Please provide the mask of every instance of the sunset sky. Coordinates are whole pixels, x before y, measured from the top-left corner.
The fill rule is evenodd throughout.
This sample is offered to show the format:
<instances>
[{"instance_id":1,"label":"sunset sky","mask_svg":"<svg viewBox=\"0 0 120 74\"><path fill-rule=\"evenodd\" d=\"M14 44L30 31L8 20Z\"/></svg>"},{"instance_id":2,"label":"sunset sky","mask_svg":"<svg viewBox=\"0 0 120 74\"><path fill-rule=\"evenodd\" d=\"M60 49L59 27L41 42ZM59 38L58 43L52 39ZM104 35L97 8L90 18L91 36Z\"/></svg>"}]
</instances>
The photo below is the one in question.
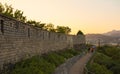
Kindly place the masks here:
<instances>
[{"instance_id":1,"label":"sunset sky","mask_svg":"<svg viewBox=\"0 0 120 74\"><path fill-rule=\"evenodd\" d=\"M41 21L43 23L53 23L55 26L60 25L69 26L72 30L72 34L77 34L75 33L79 30L82 30L85 34L88 33L102 33L113 30L120 30L120 0L0 0L0 1L2 4L7 3L9 5L11 4L13 8L18 9L24 11L24 15L27 16L28 19L32 19L34 20Z\"/></svg>"}]
</instances>

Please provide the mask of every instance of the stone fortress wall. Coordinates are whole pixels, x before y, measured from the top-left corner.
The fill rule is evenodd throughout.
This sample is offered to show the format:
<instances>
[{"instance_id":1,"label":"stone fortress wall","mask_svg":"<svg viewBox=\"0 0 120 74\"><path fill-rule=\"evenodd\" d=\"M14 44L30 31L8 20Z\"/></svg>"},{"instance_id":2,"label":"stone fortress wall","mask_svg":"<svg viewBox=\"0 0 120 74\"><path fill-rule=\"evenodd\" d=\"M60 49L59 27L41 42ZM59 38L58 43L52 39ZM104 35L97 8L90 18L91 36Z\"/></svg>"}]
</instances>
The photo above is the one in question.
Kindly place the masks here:
<instances>
[{"instance_id":1,"label":"stone fortress wall","mask_svg":"<svg viewBox=\"0 0 120 74\"><path fill-rule=\"evenodd\" d=\"M36 55L39 55L53 51L66 50L64 49L73 48L75 47L73 46L85 44L85 36L81 35L76 36L74 35L67 35L59 33L49 32L36 27L34 27L28 24L21 22L9 17L5 16L1 14L0 15L0 67L1 71L3 69L5 65L12 63L13 64L22 60L25 59L29 58Z\"/></svg>"}]
</instances>

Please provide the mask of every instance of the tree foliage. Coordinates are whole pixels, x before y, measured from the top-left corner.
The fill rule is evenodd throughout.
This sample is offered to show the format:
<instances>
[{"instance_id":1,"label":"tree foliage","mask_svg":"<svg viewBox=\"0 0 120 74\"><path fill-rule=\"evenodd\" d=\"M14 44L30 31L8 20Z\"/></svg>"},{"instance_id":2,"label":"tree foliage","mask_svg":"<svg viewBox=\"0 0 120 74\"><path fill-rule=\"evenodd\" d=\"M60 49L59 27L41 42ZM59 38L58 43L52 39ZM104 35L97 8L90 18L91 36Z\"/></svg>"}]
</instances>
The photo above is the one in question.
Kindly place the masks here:
<instances>
[{"instance_id":1,"label":"tree foliage","mask_svg":"<svg viewBox=\"0 0 120 74\"><path fill-rule=\"evenodd\" d=\"M5 4L5 11L3 13L8 16L13 17L13 13L14 15L13 11L13 7L10 5Z\"/></svg>"},{"instance_id":2,"label":"tree foliage","mask_svg":"<svg viewBox=\"0 0 120 74\"><path fill-rule=\"evenodd\" d=\"M0 13L3 13L5 9L3 5L2 4L1 2L0 5Z\"/></svg>"},{"instance_id":3,"label":"tree foliage","mask_svg":"<svg viewBox=\"0 0 120 74\"><path fill-rule=\"evenodd\" d=\"M14 69L7 74L53 74L53 73L57 67L66 61L66 59L68 59L76 55L80 55L80 53L82 52L78 51L72 49L68 49L70 50L66 50L59 52L50 52L50 53L39 56L35 56L29 59L24 60L20 62L16 63Z\"/></svg>"},{"instance_id":4,"label":"tree foliage","mask_svg":"<svg viewBox=\"0 0 120 74\"><path fill-rule=\"evenodd\" d=\"M17 9L14 13L13 17L20 21L26 22L27 18L26 20L26 16L23 16L23 11Z\"/></svg>"},{"instance_id":5,"label":"tree foliage","mask_svg":"<svg viewBox=\"0 0 120 74\"><path fill-rule=\"evenodd\" d=\"M77 35L84 35L84 34L80 29L77 33Z\"/></svg>"},{"instance_id":6,"label":"tree foliage","mask_svg":"<svg viewBox=\"0 0 120 74\"><path fill-rule=\"evenodd\" d=\"M103 65L101 65L97 63L92 63L92 64L88 66L88 67L91 72L90 74L113 74L113 72L109 70Z\"/></svg>"},{"instance_id":7,"label":"tree foliage","mask_svg":"<svg viewBox=\"0 0 120 74\"><path fill-rule=\"evenodd\" d=\"M49 31L61 33L68 34L71 32L71 28L70 28L67 26L57 26L56 29L52 23L47 24L47 25L43 23L35 21L36 20L27 20L27 19L26 15L25 17L23 11L16 9L15 11L12 6L13 5L6 5L8 4L2 5L4 4L0 3L0 13L1 13L7 16L12 17L16 19L25 23L27 23L36 27L38 27L46 30ZM83 34L80 30L77 35L80 34L82 34L83 36Z\"/></svg>"},{"instance_id":8,"label":"tree foliage","mask_svg":"<svg viewBox=\"0 0 120 74\"><path fill-rule=\"evenodd\" d=\"M56 32L60 33L69 34L71 31L71 27L70 29L67 25L67 27L63 26L58 26L57 25Z\"/></svg>"},{"instance_id":9,"label":"tree foliage","mask_svg":"<svg viewBox=\"0 0 120 74\"><path fill-rule=\"evenodd\" d=\"M43 28L44 28L45 24L40 22L36 22L35 20L29 20L25 23L27 23L36 27Z\"/></svg>"},{"instance_id":10,"label":"tree foliage","mask_svg":"<svg viewBox=\"0 0 120 74\"><path fill-rule=\"evenodd\" d=\"M44 27L45 30L53 32L56 32L56 29L55 29L53 24L51 23L50 23L45 26Z\"/></svg>"},{"instance_id":11,"label":"tree foliage","mask_svg":"<svg viewBox=\"0 0 120 74\"><path fill-rule=\"evenodd\" d=\"M2 5L0 2L0 13L1 13L7 16L12 17L20 21L26 22L27 18L26 20L26 16L23 15L23 11L19 10L18 9L14 11L13 7L11 6L13 5L6 5L8 4Z\"/></svg>"},{"instance_id":12,"label":"tree foliage","mask_svg":"<svg viewBox=\"0 0 120 74\"><path fill-rule=\"evenodd\" d=\"M89 69L91 71L95 73L96 74L95 71L92 71L89 67L92 67L94 63L99 64L96 66L100 66L100 65L104 66L107 70L111 71L115 74L119 74L120 72L120 47L110 46L104 46L99 48L98 48L97 52L92 59L93 60L92 63L90 63L88 67ZM91 68L94 69L94 68L95 67ZM101 68L97 69L98 70ZM104 73L99 73L102 74Z\"/></svg>"}]
</instances>

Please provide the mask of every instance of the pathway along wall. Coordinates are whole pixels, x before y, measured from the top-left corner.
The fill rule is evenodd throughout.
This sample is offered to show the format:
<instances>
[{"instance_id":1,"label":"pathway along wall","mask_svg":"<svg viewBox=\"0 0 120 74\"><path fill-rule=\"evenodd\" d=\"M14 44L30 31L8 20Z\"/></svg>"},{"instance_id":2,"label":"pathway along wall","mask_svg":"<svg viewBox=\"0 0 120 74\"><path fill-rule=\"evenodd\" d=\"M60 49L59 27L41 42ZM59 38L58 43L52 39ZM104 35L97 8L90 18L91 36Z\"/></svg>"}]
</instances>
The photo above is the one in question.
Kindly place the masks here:
<instances>
[{"instance_id":1,"label":"pathway along wall","mask_svg":"<svg viewBox=\"0 0 120 74\"><path fill-rule=\"evenodd\" d=\"M80 45L85 44L85 37L81 35L82 36L78 35L80 36L67 35L59 33L49 32L36 27L31 26L28 24L21 22L9 17L5 16L1 14L0 15L0 70L2 70L4 69L6 65L13 64L16 62L23 60L27 58L29 58L35 55L38 55L52 51L56 51L63 50L67 48L72 48L77 45Z\"/></svg>"}]
</instances>

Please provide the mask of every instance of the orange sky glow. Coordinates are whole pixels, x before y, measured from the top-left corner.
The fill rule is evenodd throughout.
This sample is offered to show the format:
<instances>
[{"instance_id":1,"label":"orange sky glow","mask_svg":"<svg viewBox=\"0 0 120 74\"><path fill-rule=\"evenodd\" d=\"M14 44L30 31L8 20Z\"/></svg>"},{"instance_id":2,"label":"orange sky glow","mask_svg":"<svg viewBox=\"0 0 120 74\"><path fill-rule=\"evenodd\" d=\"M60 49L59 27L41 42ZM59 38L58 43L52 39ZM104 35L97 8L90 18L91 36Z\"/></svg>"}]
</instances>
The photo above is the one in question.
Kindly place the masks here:
<instances>
[{"instance_id":1,"label":"orange sky glow","mask_svg":"<svg viewBox=\"0 0 120 74\"><path fill-rule=\"evenodd\" d=\"M3 4L7 3L9 5L13 5L11 6L15 9L18 9L24 11L24 15L27 16L27 19L31 19L35 20L40 21L43 23L52 23L56 26L58 25L69 26L72 30L71 34L76 34L78 30L82 30L85 34L90 33L102 33L113 30L120 30L120 0L0 0L1 3Z\"/></svg>"}]
</instances>

